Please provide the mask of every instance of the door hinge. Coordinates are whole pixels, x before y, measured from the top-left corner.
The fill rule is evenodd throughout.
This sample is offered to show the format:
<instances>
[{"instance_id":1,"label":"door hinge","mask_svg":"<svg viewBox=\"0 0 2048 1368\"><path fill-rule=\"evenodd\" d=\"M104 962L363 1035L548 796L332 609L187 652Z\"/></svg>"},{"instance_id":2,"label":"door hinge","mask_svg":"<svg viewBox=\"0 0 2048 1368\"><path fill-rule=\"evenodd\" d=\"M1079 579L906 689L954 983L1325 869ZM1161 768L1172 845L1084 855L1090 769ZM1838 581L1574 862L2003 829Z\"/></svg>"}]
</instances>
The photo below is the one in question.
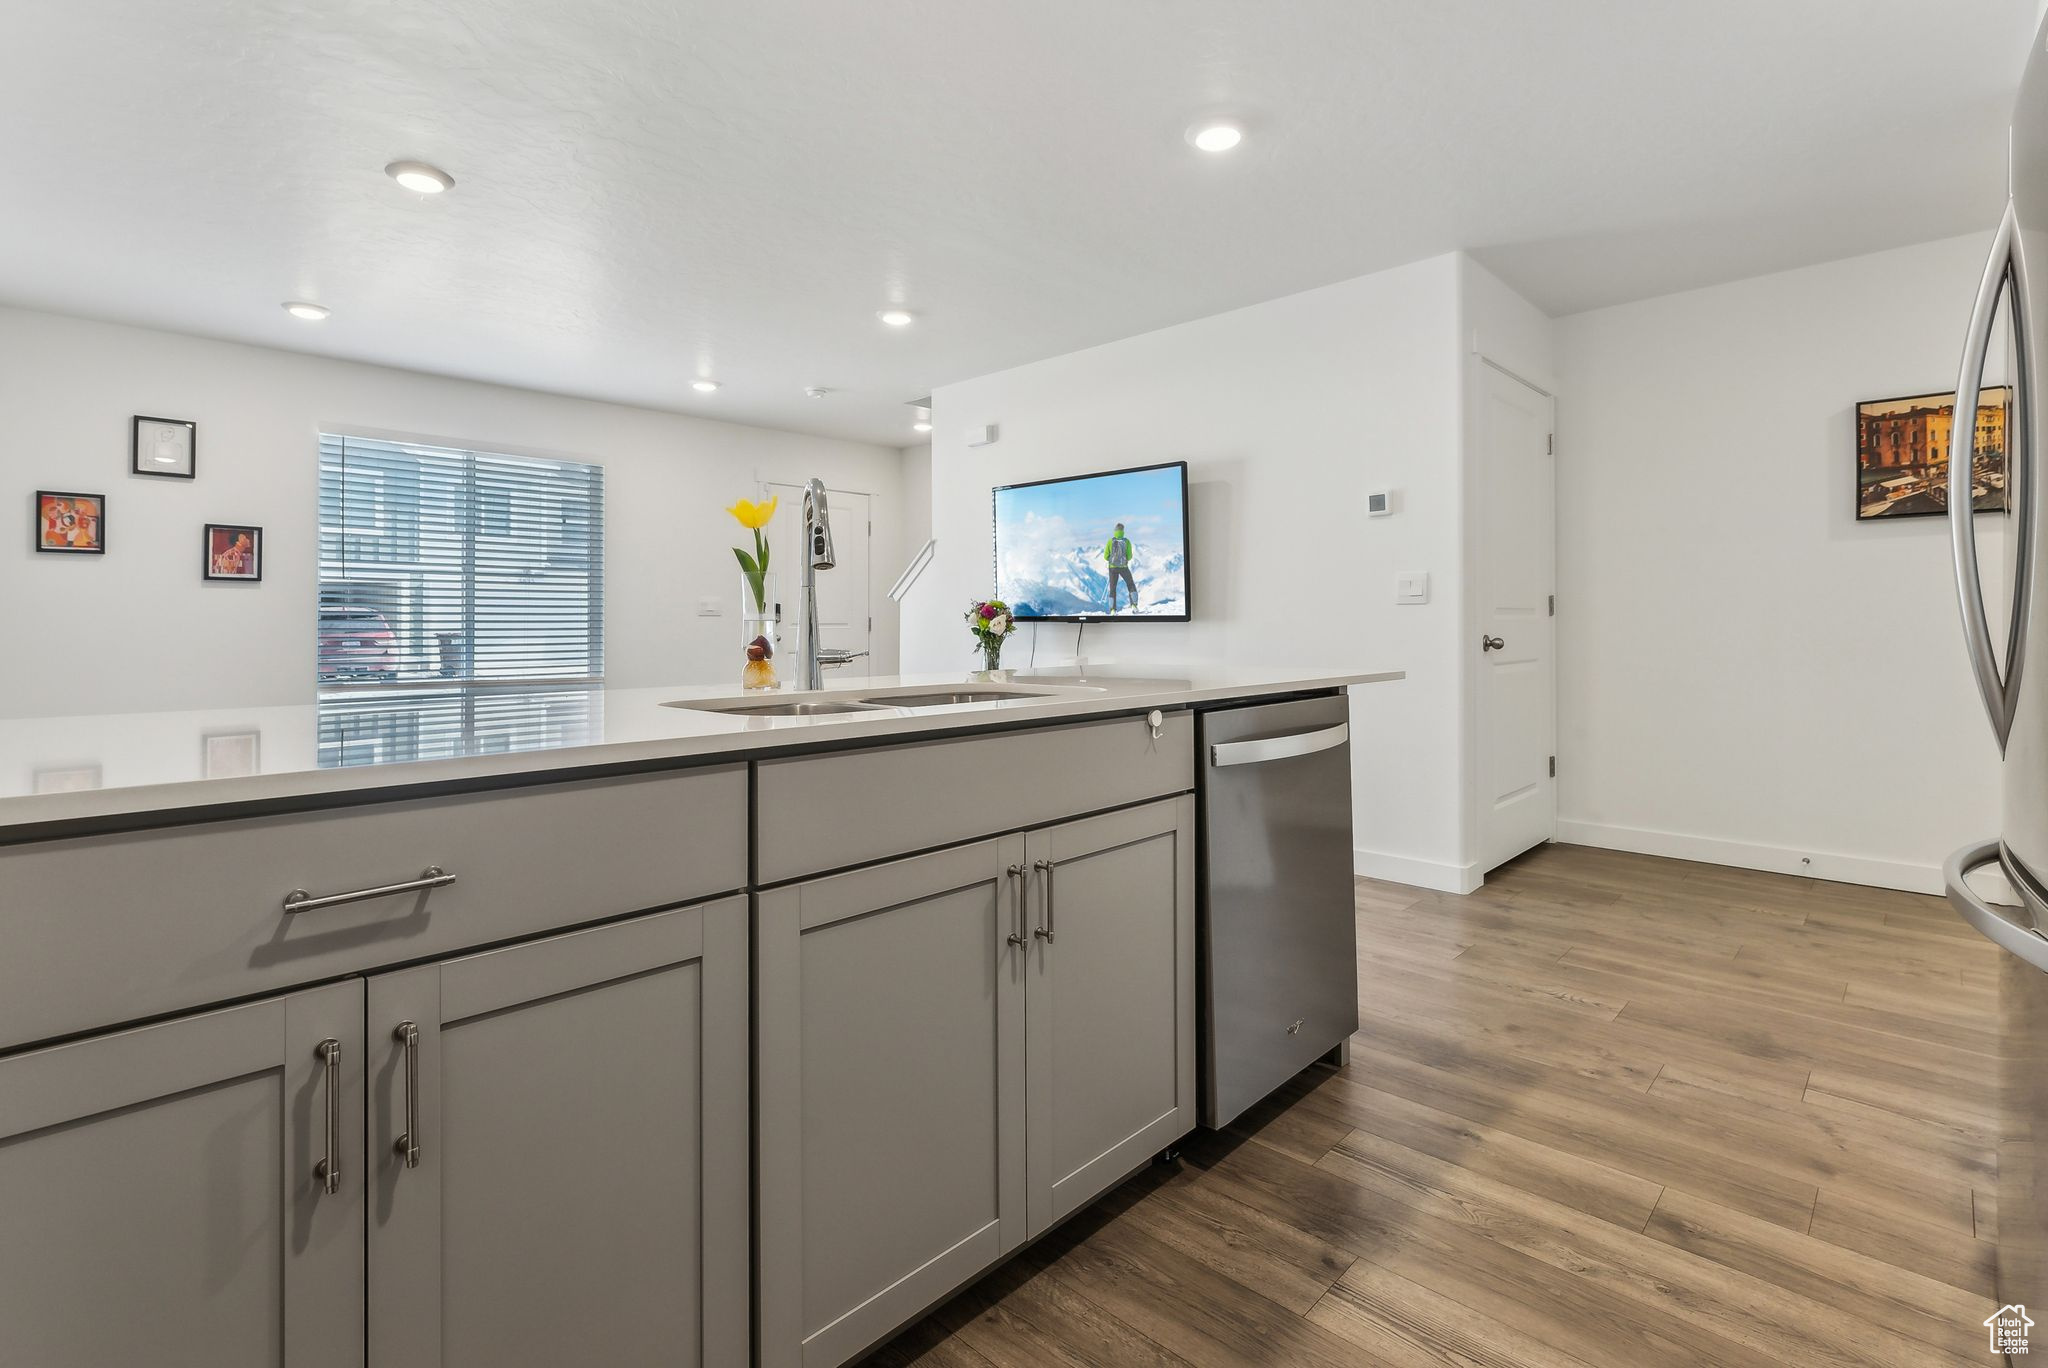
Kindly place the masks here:
<instances>
[{"instance_id":1,"label":"door hinge","mask_svg":"<svg viewBox=\"0 0 2048 1368\"><path fill-rule=\"evenodd\" d=\"M1546 455L1554 455L1554 433L1546 433Z\"/></svg>"},{"instance_id":2,"label":"door hinge","mask_svg":"<svg viewBox=\"0 0 2048 1368\"><path fill-rule=\"evenodd\" d=\"M1556 778L1556 757L1552 754L1548 759L1548 771L1549 777Z\"/></svg>"},{"instance_id":3,"label":"door hinge","mask_svg":"<svg viewBox=\"0 0 2048 1368\"><path fill-rule=\"evenodd\" d=\"M1556 596L1552 594L1548 596L1548 616L1554 617L1556 613Z\"/></svg>"}]
</instances>

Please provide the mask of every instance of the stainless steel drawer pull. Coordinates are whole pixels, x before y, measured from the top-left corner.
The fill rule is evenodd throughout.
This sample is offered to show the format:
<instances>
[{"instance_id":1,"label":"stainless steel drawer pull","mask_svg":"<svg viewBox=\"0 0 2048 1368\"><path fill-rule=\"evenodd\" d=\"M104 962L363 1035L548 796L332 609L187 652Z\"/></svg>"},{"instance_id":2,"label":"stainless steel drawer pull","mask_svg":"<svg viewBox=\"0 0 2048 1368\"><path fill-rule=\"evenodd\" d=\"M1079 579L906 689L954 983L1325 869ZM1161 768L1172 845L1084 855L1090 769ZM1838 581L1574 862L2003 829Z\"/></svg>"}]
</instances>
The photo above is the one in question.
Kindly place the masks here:
<instances>
[{"instance_id":1,"label":"stainless steel drawer pull","mask_svg":"<svg viewBox=\"0 0 2048 1368\"><path fill-rule=\"evenodd\" d=\"M1028 939L1024 933L1024 868L1020 865L1012 864L1007 866L1006 873L1012 892L1014 929L1006 938L1008 945L1021 947L1028 945Z\"/></svg>"},{"instance_id":2,"label":"stainless steel drawer pull","mask_svg":"<svg viewBox=\"0 0 2048 1368\"><path fill-rule=\"evenodd\" d=\"M326 1156L315 1164L314 1175L327 1195L339 1192L341 1177L340 1150L340 1109L341 1103L340 1076L341 1043L330 1037L320 1042L316 1049L316 1057L322 1060L325 1086L325 1140Z\"/></svg>"},{"instance_id":3,"label":"stainless steel drawer pull","mask_svg":"<svg viewBox=\"0 0 2048 1368\"><path fill-rule=\"evenodd\" d=\"M457 877L436 866L429 866L417 879L386 885L315 897L304 889L294 889L284 897L282 905L285 913L300 913L348 903L437 888L453 884Z\"/></svg>"},{"instance_id":4,"label":"stainless steel drawer pull","mask_svg":"<svg viewBox=\"0 0 2048 1368\"><path fill-rule=\"evenodd\" d=\"M1223 767L1304 756L1348 743L1348 723L1340 723L1334 726L1314 731L1246 741L1220 743L1210 746L1212 767Z\"/></svg>"},{"instance_id":5,"label":"stainless steel drawer pull","mask_svg":"<svg viewBox=\"0 0 2048 1368\"><path fill-rule=\"evenodd\" d=\"M395 1029L394 1038L402 1044L404 1063L404 1131L397 1138L393 1149L404 1158L406 1168L418 1168L421 1156L419 1117L419 1027L414 1021L404 1021Z\"/></svg>"},{"instance_id":6,"label":"stainless steel drawer pull","mask_svg":"<svg viewBox=\"0 0 2048 1368\"><path fill-rule=\"evenodd\" d=\"M1035 862L1034 867L1044 874L1044 922L1034 930L1034 934L1050 944L1054 941L1055 898L1054 881L1055 862L1051 860L1040 860Z\"/></svg>"}]
</instances>

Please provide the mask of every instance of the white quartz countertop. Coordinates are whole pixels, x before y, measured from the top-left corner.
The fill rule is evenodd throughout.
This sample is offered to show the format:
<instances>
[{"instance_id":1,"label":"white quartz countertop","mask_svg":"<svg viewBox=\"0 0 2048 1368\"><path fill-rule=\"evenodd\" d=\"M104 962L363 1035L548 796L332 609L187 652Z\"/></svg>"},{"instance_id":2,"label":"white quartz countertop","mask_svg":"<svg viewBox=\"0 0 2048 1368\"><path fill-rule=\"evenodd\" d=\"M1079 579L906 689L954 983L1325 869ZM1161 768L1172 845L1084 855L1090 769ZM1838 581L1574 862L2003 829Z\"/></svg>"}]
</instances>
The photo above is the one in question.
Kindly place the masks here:
<instances>
[{"instance_id":1,"label":"white quartz countertop","mask_svg":"<svg viewBox=\"0 0 2048 1368\"><path fill-rule=\"evenodd\" d=\"M1144 676L1129 672L1007 671L998 679L954 674L831 680L818 695L780 690L742 697L731 688L479 687L343 690L297 706L0 720L0 833L62 834L62 826L242 805L417 786L550 776L554 772L653 762L737 759L840 742L915 738L998 725L1067 719L1400 680L1401 670L1330 672L1207 668ZM884 694L877 710L797 717L728 714L672 705L695 700L740 704L852 698ZM1031 690L1025 697L947 706L906 706L890 701L888 693L974 688Z\"/></svg>"}]
</instances>

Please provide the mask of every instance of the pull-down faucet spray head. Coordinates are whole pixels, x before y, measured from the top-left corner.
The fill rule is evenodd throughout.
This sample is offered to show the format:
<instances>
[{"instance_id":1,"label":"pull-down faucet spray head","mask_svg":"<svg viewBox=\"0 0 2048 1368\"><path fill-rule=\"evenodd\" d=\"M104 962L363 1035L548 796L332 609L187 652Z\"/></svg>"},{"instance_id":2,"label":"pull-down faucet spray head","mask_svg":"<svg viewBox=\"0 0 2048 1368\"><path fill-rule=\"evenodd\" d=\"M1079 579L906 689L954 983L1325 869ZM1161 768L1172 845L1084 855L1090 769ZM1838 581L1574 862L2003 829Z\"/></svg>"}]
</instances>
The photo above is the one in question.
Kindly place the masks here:
<instances>
[{"instance_id":1,"label":"pull-down faucet spray head","mask_svg":"<svg viewBox=\"0 0 2048 1368\"><path fill-rule=\"evenodd\" d=\"M821 479L812 478L805 485L803 508L804 531L807 543L805 553L812 570L832 569L835 563L833 542L826 491Z\"/></svg>"}]
</instances>

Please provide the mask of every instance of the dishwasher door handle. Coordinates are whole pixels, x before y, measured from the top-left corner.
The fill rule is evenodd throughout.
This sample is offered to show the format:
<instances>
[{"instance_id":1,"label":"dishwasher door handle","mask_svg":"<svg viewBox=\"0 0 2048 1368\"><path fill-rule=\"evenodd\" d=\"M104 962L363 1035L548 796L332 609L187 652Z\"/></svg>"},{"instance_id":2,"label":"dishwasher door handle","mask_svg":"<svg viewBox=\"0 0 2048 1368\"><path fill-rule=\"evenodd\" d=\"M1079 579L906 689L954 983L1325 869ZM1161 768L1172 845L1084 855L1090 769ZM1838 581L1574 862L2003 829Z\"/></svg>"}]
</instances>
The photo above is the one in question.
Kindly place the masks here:
<instances>
[{"instance_id":1,"label":"dishwasher door handle","mask_svg":"<svg viewBox=\"0 0 2048 1368\"><path fill-rule=\"evenodd\" d=\"M1217 768L1304 756L1346 744L1349 738L1348 722L1323 729L1262 739L1213 744L1210 748L1210 764Z\"/></svg>"}]
</instances>

